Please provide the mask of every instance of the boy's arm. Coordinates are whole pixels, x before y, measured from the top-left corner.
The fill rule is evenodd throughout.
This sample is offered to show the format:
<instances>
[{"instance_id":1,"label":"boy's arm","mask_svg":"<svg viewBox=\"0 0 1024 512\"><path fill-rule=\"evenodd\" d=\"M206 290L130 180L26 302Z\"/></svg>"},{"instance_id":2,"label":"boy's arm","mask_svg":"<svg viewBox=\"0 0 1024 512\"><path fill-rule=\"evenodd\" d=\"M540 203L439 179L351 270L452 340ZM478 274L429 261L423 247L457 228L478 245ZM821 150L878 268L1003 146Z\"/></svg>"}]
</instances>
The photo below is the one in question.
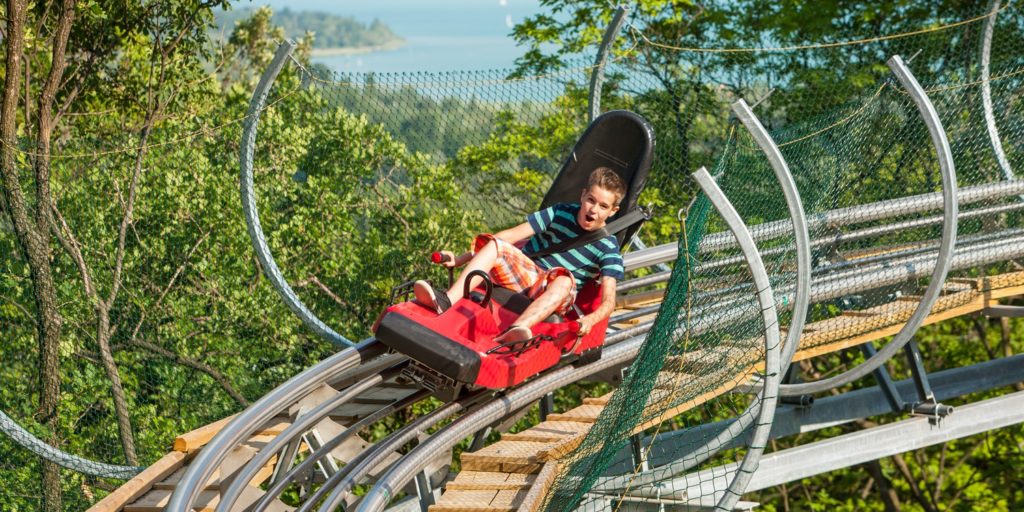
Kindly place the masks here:
<instances>
[{"instance_id":1,"label":"boy's arm","mask_svg":"<svg viewBox=\"0 0 1024 512\"><path fill-rule=\"evenodd\" d=\"M495 234L495 237L510 243L515 244L532 236L535 234L534 229L529 222L525 222L518 225L501 231Z\"/></svg>"},{"instance_id":2,"label":"boy's arm","mask_svg":"<svg viewBox=\"0 0 1024 512\"><path fill-rule=\"evenodd\" d=\"M601 302L599 306L596 310L580 319L580 329L579 333L581 336L588 334L594 325L609 317L612 312L613 312L616 300L616 292L617 280L613 277L603 276L600 283L601 289Z\"/></svg>"},{"instance_id":3,"label":"boy's arm","mask_svg":"<svg viewBox=\"0 0 1024 512\"><path fill-rule=\"evenodd\" d=\"M521 224L501 231L495 234L495 237L512 244L515 244L520 241L527 239L535 234L533 227L527 221ZM449 251L439 251L443 254L447 255L450 259L443 264L448 267L457 267L465 264L471 260L474 254L473 252L467 252L457 256Z\"/></svg>"}]
</instances>

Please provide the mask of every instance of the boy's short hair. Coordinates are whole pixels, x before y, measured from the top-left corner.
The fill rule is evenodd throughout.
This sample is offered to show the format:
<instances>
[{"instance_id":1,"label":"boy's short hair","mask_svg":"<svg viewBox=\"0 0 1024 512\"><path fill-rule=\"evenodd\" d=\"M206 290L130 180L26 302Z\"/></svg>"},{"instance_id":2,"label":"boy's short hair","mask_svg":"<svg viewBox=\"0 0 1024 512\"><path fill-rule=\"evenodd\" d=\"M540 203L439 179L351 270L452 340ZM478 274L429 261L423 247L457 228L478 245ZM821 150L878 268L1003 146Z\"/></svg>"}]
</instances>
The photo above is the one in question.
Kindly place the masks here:
<instances>
[{"instance_id":1,"label":"boy's short hair","mask_svg":"<svg viewBox=\"0 0 1024 512\"><path fill-rule=\"evenodd\" d=\"M620 176L611 168L602 166L597 168L592 171L588 179L587 186L588 191L592 187L597 186L615 194L615 207L619 204L624 197L626 192L626 187L624 182Z\"/></svg>"}]
</instances>

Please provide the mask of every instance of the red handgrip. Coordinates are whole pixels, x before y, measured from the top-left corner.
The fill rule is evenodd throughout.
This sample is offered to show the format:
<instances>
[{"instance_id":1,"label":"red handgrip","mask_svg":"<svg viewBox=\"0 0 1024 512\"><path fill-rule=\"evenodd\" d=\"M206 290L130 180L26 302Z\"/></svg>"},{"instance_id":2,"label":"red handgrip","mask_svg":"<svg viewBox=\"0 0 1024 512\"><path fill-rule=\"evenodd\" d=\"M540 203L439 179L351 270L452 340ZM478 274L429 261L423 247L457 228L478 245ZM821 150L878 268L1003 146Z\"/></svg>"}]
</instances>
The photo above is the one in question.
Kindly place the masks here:
<instances>
[{"instance_id":1,"label":"red handgrip","mask_svg":"<svg viewBox=\"0 0 1024 512\"><path fill-rule=\"evenodd\" d=\"M443 263L449 261L449 257L441 252L434 252L431 256L431 260L434 264L438 264Z\"/></svg>"}]
</instances>

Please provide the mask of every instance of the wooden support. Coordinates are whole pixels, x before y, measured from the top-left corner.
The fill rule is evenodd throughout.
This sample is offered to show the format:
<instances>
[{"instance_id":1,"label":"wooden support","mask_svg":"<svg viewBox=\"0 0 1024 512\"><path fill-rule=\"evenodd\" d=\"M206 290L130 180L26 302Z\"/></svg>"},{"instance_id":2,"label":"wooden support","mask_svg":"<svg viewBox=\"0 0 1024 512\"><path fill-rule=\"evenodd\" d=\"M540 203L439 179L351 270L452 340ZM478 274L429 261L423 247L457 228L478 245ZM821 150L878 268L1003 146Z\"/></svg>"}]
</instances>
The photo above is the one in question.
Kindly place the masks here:
<instances>
[{"instance_id":1,"label":"wooden support","mask_svg":"<svg viewBox=\"0 0 1024 512\"><path fill-rule=\"evenodd\" d=\"M121 510L124 504L136 500L151 489L154 482L161 480L172 474L184 465L186 454L179 451L172 451L126 482L102 500L89 508L87 512L115 512Z\"/></svg>"}]
</instances>

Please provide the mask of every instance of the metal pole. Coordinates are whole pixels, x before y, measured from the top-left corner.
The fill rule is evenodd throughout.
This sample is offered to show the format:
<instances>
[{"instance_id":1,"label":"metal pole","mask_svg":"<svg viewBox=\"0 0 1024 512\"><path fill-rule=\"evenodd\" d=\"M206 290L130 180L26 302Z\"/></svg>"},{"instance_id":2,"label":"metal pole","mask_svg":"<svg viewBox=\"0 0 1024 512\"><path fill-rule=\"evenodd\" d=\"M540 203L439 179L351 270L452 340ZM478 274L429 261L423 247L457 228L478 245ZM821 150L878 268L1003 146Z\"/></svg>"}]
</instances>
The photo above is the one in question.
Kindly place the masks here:
<instances>
[{"instance_id":1,"label":"metal pole","mask_svg":"<svg viewBox=\"0 0 1024 512\"><path fill-rule=\"evenodd\" d=\"M913 99L924 120L936 150L942 180L943 210L944 217L941 241L929 285L915 311L890 343L862 364L842 374L816 382L784 385L780 386L780 394L787 396L815 393L847 384L863 377L888 360L909 341L928 315L938 298L952 262L956 239L958 206L955 166L950 145L940 119L928 96L898 55L892 57L888 63L893 72Z\"/></svg>"},{"instance_id":2,"label":"metal pole","mask_svg":"<svg viewBox=\"0 0 1024 512\"><path fill-rule=\"evenodd\" d=\"M306 307L292 289L282 274L271 253L260 223L253 182L253 162L258 124L260 116L272 85L296 46L294 42L289 40L281 43L271 63L262 76L253 94L245 121L240 153L240 164L241 172L240 181L241 199L249 236L254 249L266 276L287 306L311 329L321 337L335 344L346 347L353 347L355 343L331 329Z\"/></svg>"},{"instance_id":3,"label":"metal pole","mask_svg":"<svg viewBox=\"0 0 1024 512\"><path fill-rule=\"evenodd\" d=\"M600 98L603 85L605 68L609 51L615 40L625 19L625 14L629 11L628 7L620 5L616 9L612 19L605 31L604 36L596 57L590 80L588 112L588 122L592 122L600 113Z\"/></svg>"},{"instance_id":4,"label":"metal pole","mask_svg":"<svg viewBox=\"0 0 1024 512\"><path fill-rule=\"evenodd\" d=\"M1003 148L995 119L993 105L990 81L991 46L996 22L997 14L1000 9L1000 0L993 0L990 4L990 12L985 24L981 53L981 76L982 98L986 127L994 154L1006 180L1011 182L1016 178L1011 168Z\"/></svg>"},{"instance_id":5,"label":"metal pole","mask_svg":"<svg viewBox=\"0 0 1024 512\"><path fill-rule=\"evenodd\" d=\"M767 442L777 402L777 392L781 376L780 348L781 344L777 313L771 283L752 237L736 211L704 167L693 175L702 190L722 216L731 231L735 234L738 243L748 262L757 290L757 299L761 308L765 340L766 359L760 409L750 445L737 474L716 506L716 510L731 510L741 496L758 464L761 455Z\"/></svg>"},{"instance_id":6,"label":"metal pole","mask_svg":"<svg viewBox=\"0 0 1024 512\"><path fill-rule=\"evenodd\" d=\"M917 195L836 209L812 215L808 219L808 230L816 230L824 226L845 226L944 208L945 201L944 192ZM1024 179L1015 181L991 183L969 187L959 190L956 199L961 206L992 199L1024 194ZM653 247L646 251L624 254L625 271L651 266L656 263L676 260L678 245L673 242ZM755 241L775 239L790 234L791 224L788 219L751 226L750 230ZM706 235L699 246L701 254L736 247L731 234L722 232Z\"/></svg>"}]
</instances>

